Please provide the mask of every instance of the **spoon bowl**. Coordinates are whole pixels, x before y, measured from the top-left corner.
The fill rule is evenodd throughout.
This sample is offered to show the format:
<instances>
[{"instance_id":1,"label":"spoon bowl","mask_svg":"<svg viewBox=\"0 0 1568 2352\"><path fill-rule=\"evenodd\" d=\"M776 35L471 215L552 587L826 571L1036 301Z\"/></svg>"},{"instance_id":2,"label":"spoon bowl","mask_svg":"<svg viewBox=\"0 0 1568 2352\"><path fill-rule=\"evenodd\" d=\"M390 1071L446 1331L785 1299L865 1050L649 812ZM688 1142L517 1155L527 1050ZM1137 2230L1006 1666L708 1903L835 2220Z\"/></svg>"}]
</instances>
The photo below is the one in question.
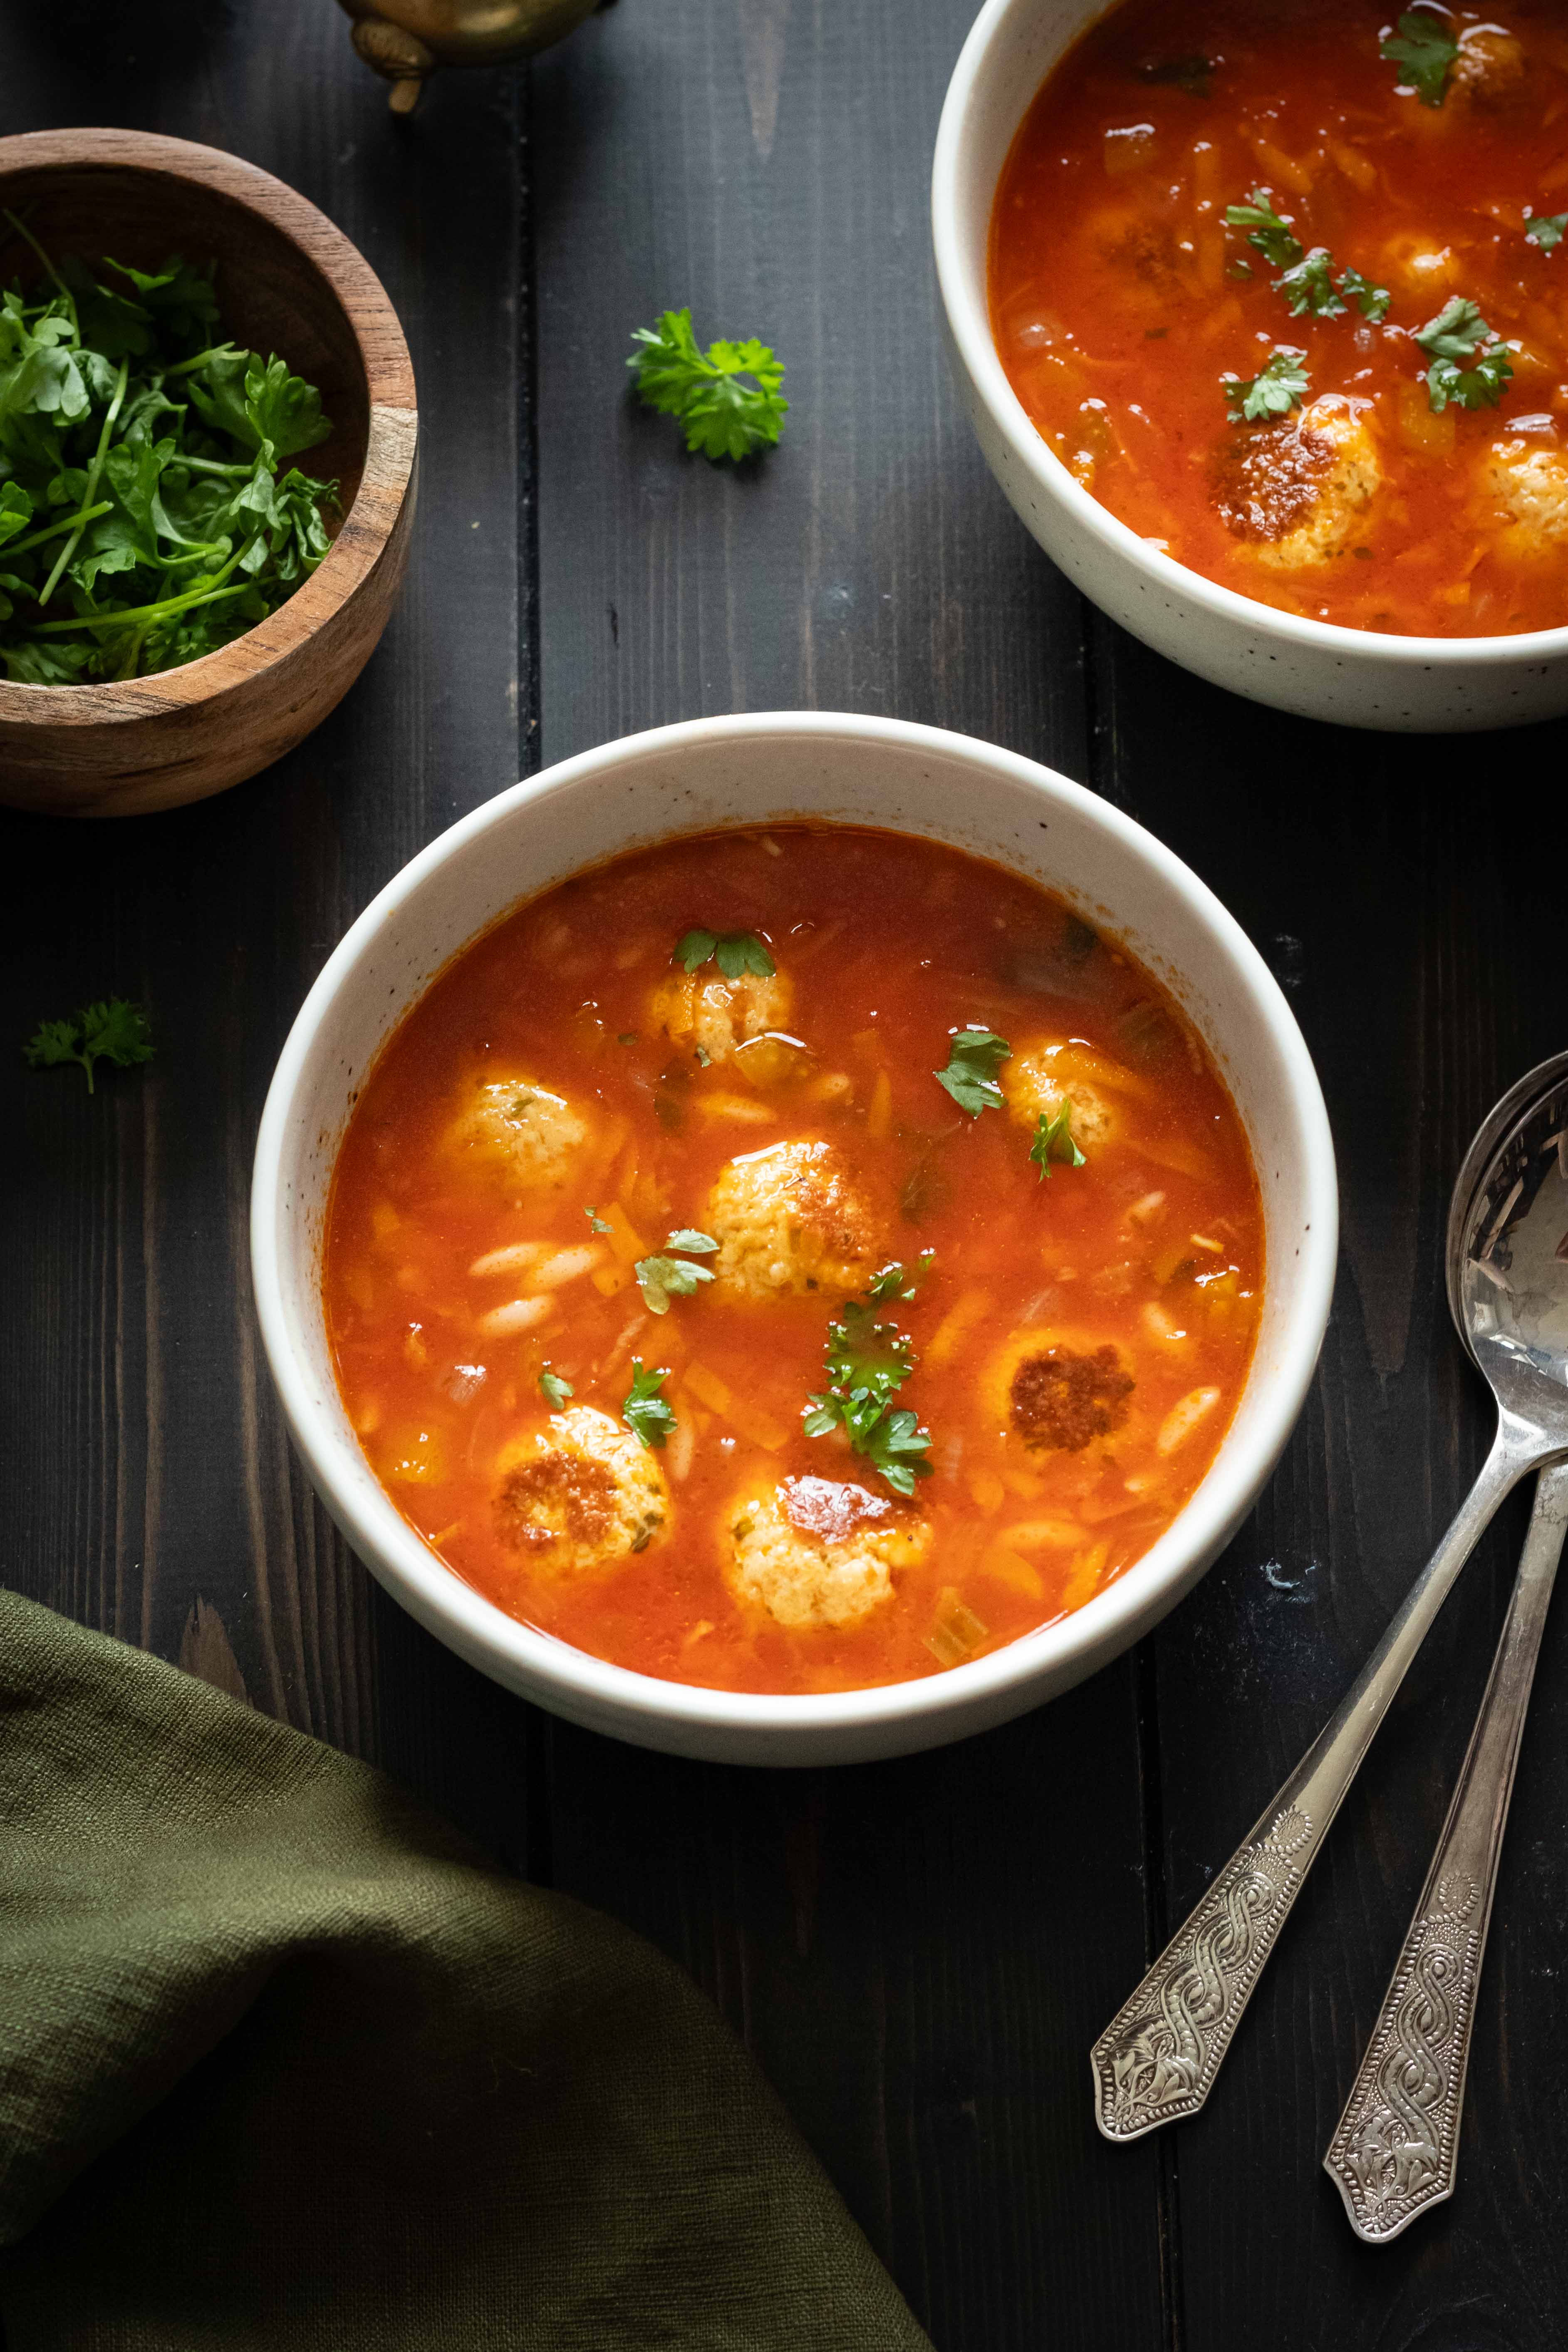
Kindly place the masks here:
<instances>
[{"instance_id":1,"label":"spoon bowl","mask_svg":"<svg viewBox=\"0 0 1568 2352\"><path fill-rule=\"evenodd\" d=\"M1567 1051L1542 1061L1510 1087L1483 1119L1469 1145L1452 1188L1446 1231L1445 1271L1447 1293L1452 1318L1468 1353L1473 1355L1463 1307L1461 1285L1470 1211L1479 1184L1496 1157L1500 1145L1531 1105L1562 1080L1568 1080Z\"/></svg>"},{"instance_id":2,"label":"spoon bowl","mask_svg":"<svg viewBox=\"0 0 1568 2352\"><path fill-rule=\"evenodd\" d=\"M1527 1453L1526 1467L1568 1447L1568 1069L1549 1079L1504 1133L1479 1181L1464 1217L1457 1275L1460 1328L1473 1358L1498 1401L1501 1421L1498 1440Z\"/></svg>"}]
</instances>

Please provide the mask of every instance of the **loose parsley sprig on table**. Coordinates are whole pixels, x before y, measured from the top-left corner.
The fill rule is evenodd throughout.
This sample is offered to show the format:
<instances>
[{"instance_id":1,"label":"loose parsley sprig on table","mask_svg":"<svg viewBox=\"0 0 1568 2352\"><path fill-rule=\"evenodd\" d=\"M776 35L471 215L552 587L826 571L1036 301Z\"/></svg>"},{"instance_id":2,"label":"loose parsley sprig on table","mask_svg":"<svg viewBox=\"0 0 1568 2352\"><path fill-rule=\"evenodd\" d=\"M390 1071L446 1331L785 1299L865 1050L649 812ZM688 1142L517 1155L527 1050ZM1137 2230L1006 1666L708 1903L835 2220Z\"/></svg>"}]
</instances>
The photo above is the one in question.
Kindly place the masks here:
<instances>
[{"instance_id":1,"label":"loose parsley sprig on table","mask_svg":"<svg viewBox=\"0 0 1568 2352\"><path fill-rule=\"evenodd\" d=\"M1447 24L1429 10L1413 9L1402 13L1397 21L1397 32L1384 38L1380 52L1384 59L1400 68L1405 84L1413 89L1422 103L1433 109L1443 105L1448 74L1459 53L1459 44Z\"/></svg>"},{"instance_id":2,"label":"loose parsley sprig on table","mask_svg":"<svg viewBox=\"0 0 1568 2352\"><path fill-rule=\"evenodd\" d=\"M1413 340L1434 355L1426 374L1431 409L1440 414L1451 400L1468 410L1498 405L1513 372L1506 349L1471 299L1453 296L1436 316L1415 332ZM1474 364L1465 369L1458 362L1469 359Z\"/></svg>"},{"instance_id":3,"label":"loose parsley sprig on table","mask_svg":"<svg viewBox=\"0 0 1568 2352\"><path fill-rule=\"evenodd\" d=\"M693 929L680 937L671 957L691 974L710 961L715 961L721 975L731 982L748 974L762 978L773 978L777 968L765 945L754 932L718 935L703 929Z\"/></svg>"},{"instance_id":4,"label":"loose parsley sprig on table","mask_svg":"<svg viewBox=\"0 0 1568 2352\"><path fill-rule=\"evenodd\" d=\"M995 1076L1003 1062L1012 1055L1010 1043L983 1025L972 1024L952 1034L952 1040L947 1066L932 1074L962 1110L977 1118L984 1108L1003 1109L1005 1100Z\"/></svg>"},{"instance_id":5,"label":"loose parsley sprig on table","mask_svg":"<svg viewBox=\"0 0 1568 2352\"><path fill-rule=\"evenodd\" d=\"M1251 379L1240 380L1232 375L1221 378L1231 422L1260 422L1286 415L1300 403L1309 390L1310 381L1302 350L1291 347L1278 347L1263 370Z\"/></svg>"},{"instance_id":6,"label":"loose parsley sprig on table","mask_svg":"<svg viewBox=\"0 0 1568 2352\"><path fill-rule=\"evenodd\" d=\"M740 343L720 339L702 354L693 333L689 308L663 313L656 328L637 330L632 339L637 347L626 363L636 376L637 392L646 404L678 419L685 431L688 451L704 454L711 460L739 460L778 442L784 416L790 404L782 395L783 366L770 348L754 338Z\"/></svg>"},{"instance_id":7,"label":"loose parsley sprig on table","mask_svg":"<svg viewBox=\"0 0 1568 2352\"><path fill-rule=\"evenodd\" d=\"M1562 242L1568 226L1568 212L1553 215L1531 215L1527 216L1524 233L1526 239L1546 253L1553 252Z\"/></svg>"},{"instance_id":8,"label":"loose parsley sprig on table","mask_svg":"<svg viewBox=\"0 0 1568 2352\"><path fill-rule=\"evenodd\" d=\"M331 433L316 388L290 373L286 363L215 339L219 317L212 273L173 257L161 271L142 272L106 257L95 272L73 257L56 266L16 215L5 215L47 273L35 299L15 285L0 299L0 658L11 680L32 685L156 674L227 644L280 605L325 557L331 542L321 509L335 501L336 484L306 476L284 461Z\"/></svg>"},{"instance_id":9,"label":"loose parsley sprig on table","mask_svg":"<svg viewBox=\"0 0 1568 2352\"><path fill-rule=\"evenodd\" d=\"M645 1370L641 1358L632 1359L633 1385L622 1407L622 1419L647 1450L663 1449L678 1422L671 1405L658 1393L663 1382L668 1376L668 1367Z\"/></svg>"},{"instance_id":10,"label":"loose parsley sprig on table","mask_svg":"<svg viewBox=\"0 0 1568 2352\"><path fill-rule=\"evenodd\" d=\"M1042 1109L1039 1115L1028 1158L1038 1167L1041 1181L1049 1180L1053 1160L1076 1169L1087 1165L1087 1159L1071 1133L1072 1101L1067 1097L1054 1117Z\"/></svg>"},{"instance_id":11,"label":"loose parsley sprig on table","mask_svg":"<svg viewBox=\"0 0 1568 2352\"><path fill-rule=\"evenodd\" d=\"M668 1236L667 1250L686 1253L682 1257L667 1255L651 1255L637 1262L634 1271L646 1306L657 1316L668 1312L671 1297L689 1296L714 1278L712 1269L689 1262L691 1255L713 1255L719 1248L718 1242L705 1234L683 1228Z\"/></svg>"},{"instance_id":12,"label":"loose parsley sprig on table","mask_svg":"<svg viewBox=\"0 0 1568 2352\"><path fill-rule=\"evenodd\" d=\"M93 1066L100 1058L118 1067L132 1067L151 1061L155 1052L145 1014L140 1006L116 997L83 1007L68 1019L42 1023L22 1052L34 1068L75 1063L84 1070L89 1092L94 1092Z\"/></svg>"},{"instance_id":13,"label":"loose parsley sprig on table","mask_svg":"<svg viewBox=\"0 0 1568 2352\"><path fill-rule=\"evenodd\" d=\"M910 1340L893 1325L877 1320L869 1303L853 1299L829 1326L826 1352L826 1388L809 1396L804 1421L805 1433L815 1438L842 1425L855 1452L866 1457L894 1491L905 1496L912 1496L915 1479L931 1474L929 1433L919 1430L917 1414L907 1408L893 1410L893 1399L911 1373L916 1360Z\"/></svg>"}]
</instances>

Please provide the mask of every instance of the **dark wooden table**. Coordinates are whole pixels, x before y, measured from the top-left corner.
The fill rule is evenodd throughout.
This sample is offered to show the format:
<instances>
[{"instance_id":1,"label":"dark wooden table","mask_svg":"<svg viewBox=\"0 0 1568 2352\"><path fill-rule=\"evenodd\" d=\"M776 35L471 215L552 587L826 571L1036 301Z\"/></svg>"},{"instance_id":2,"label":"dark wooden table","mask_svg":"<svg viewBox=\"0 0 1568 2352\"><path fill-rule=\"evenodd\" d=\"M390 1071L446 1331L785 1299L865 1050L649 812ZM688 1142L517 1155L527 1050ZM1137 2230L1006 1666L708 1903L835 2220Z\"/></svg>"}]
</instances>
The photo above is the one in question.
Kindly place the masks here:
<instances>
[{"instance_id":1,"label":"dark wooden table","mask_svg":"<svg viewBox=\"0 0 1568 2352\"><path fill-rule=\"evenodd\" d=\"M1481 2000L1457 2200L1384 2252L1359 2246L1320 2165L1426 1866L1485 1675L1523 1520L1510 1511L1453 1598L1337 1827L1204 2116L1127 2151L1101 2144L1091 2121L1086 2048L1343 1690L1479 1464L1488 1418L1447 1322L1438 1270L1446 1194L1471 1128L1507 1080L1564 1041L1562 729L1443 742L1349 735L1251 709L1170 668L1083 605L1004 508L961 417L940 349L925 204L935 121L973 0L626 0L527 72L443 79L409 122L391 120L331 0L54 0L0 17L0 128L130 123L224 145L284 176L337 219L378 269L407 327L424 413L423 504L406 595L363 683L298 755L226 798L102 829L0 817L5 947L0 961L0 1573L16 1587L185 1664L413 1784L524 1871L633 1922L690 1969L757 2053L942 2352L1543 2352L1568 2340L1568 2114L1556 2076L1568 1957L1568 1611L1552 1627L1522 1760ZM1264 1503L1200 1591L1140 1650L1065 1699L995 1735L902 1764L790 1776L650 1759L554 1722L479 1680L386 1601L326 1523L284 1441L250 1309L245 1229L250 1151L272 1063L310 981L353 916L414 850L521 772L632 729L705 712L805 705L894 713L993 738L1086 781L1172 844L1235 909L1290 992L1326 1087L1344 1183L1342 1279L1315 1392ZM622 364L632 327L689 299L702 334L762 332L788 361L786 445L744 476L685 458L670 427L627 404ZM36 1022L110 989L147 1000L161 1051L144 1078L29 1075L15 1050Z\"/></svg>"}]
</instances>

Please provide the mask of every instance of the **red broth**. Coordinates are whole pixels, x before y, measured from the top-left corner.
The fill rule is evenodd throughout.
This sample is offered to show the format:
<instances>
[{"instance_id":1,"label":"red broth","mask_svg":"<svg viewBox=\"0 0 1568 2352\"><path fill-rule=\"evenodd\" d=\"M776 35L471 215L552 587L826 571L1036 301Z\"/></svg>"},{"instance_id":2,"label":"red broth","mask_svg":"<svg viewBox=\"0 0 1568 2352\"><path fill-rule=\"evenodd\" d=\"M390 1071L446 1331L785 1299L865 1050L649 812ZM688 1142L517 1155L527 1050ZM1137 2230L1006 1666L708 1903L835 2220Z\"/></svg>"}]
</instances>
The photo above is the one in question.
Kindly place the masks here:
<instances>
[{"instance_id":1,"label":"red broth","mask_svg":"<svg viewBox=\"0 0 1568 2352\"><path fill-rule=\"evenodd\" d=\"M1242 593L1302 615L1394 634L1501 635L1568 624L1568 342L1563 307L1568 244L1554 244L1568 201L1568 16L1559 0L1518 0L1500 20L1468 8L1427 12L1458 47L1430 105L1379 50L1394 14L1350 0L1125 0L1083 35L1045 83L1020 129L997 190L990 240L993 332L1012 384L1046 440L1102 505L1183 563ZM1426 377L1436 354L1415 339L1453 298L1469 298L1503 343L1511 373L1497 405L1435 404ZM1225 214L1262 190L1305 252L1326 248L1338 315L1293 314L1282 273ZM1308 383L1287 415L1232 423L1236 379L1251 380L1280 348L1298 352ZM1348 267L1389 295L1386 318L1374 324L1342 280Z\"/></svg>"},{"instance_id":2,"label":"red broth","mask_svg":"<svg viewBox=\"0 0 1568 2352\"><path fill-rule=\"evenodd\" d=\"M802 1693L863 1686L931 1674L1071 1612L1146 1551L1204 1476L1231 1417L1251 1360L1265 1264L1260 1200L1242 1125L1198 1037L1150 973L1051 896L978 858L885 832L803 825L682 840L618 859L525 904L452 962L403 1022L362 1090L333 1176L324 1259L325 1305L342 1398L369 1462L407 1519L458 1574L511 1614L582 1649L653 1675L736 1689ZM807 1433L832 1322L893 1324L877 1345L915 1363L888 1409L910 1412L930 1470L903 1498L843 1430ZM994 1066L1004 1106L965 1108L935 1078L970 1024L1012 1046ZM752 936L775 974L727 982L712 960L689 976L671 953L691 930ZM638 1362L673 1418L645 1449L622 1419ZM710 1270L650 1312L643 1280L677 1234L676 1263ZM1048 1178L1030 1155L1044 1118L1058 1126Z\"/></svg>"}]
</instances>

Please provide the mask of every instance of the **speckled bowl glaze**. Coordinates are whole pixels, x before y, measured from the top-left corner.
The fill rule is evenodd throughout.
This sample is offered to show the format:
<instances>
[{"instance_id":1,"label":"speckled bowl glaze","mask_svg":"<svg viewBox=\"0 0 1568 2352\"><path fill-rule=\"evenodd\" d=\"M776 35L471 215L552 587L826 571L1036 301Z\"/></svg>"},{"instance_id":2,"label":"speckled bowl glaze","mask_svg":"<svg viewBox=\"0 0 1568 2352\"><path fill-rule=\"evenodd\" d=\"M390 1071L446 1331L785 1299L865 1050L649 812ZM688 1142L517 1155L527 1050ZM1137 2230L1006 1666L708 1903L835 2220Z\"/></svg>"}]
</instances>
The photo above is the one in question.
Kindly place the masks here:
<instances>
[{"instance_id":1,"label":"speckled bowl glaze","mask_svg":"<svg viewBox=\"0 0 1568 2352\"><path fill-rule=\"evenodd\" d=\"M1326 1325L1336 1257L1337 1201L1332 1148L1320 1088L1301 1036L1272 976L1237 924L1203 884L1152 837L1091 793L1027 760L955 734L872 718L792 713L700 720L637 735L565 762L500 795L444 834L384 888L330 958L288 1037L260 1122L252 1198L252 1265L262 1339L293 1437L325 1505L359 1556L423 1625L488 1675L570 1719L655 1748L736 1762L812 1765L911 1752L997 1724L1071 1685L1132 1643L1192 1587L1235 1532L1275 1465L1302 1404ZM399 1515L363 1456L339 1398L323 1318L320 1259L336 1151L359 1090L390 1034L439 970L514 904L622 851L692 832L792 818L884 826L975 852L1063 894L1092 922L1115 930L1169 986L1209 1044L1247 1125L1265 1200L1268 1273L1257 1356L1233 1423L1206 1477L1153 1549L1075 1615L960 1667L908 1684L820 1696L738 1694L661 1681L603 1662L509 1617L448 1570Z\"/></svg>"},{"instance_id":2,"label":"speckled bowl glaze","mask_svg":"<svg viewBox=\"0 0 1568 2352\"><path fill-rule=\"evenodd\" d=\"M992 337L987 290L987 241L994 195L1013 139L1043 79L1082 29L1105 11L1091 0L985 0L952 74L938 132L932 183L932 232L949 352L984 456L1011 505L1046 551L1088 596L1144 642L1203 677L1291 713L1365 728L1408 732L1472 730L1545 719L1568 711L1568 627L1490 639L1385 636L1302 618L1255 602L1207 580L1151 546L1083 490L1037 431L1009 383Z\"/></svg>"}]
</instances>

